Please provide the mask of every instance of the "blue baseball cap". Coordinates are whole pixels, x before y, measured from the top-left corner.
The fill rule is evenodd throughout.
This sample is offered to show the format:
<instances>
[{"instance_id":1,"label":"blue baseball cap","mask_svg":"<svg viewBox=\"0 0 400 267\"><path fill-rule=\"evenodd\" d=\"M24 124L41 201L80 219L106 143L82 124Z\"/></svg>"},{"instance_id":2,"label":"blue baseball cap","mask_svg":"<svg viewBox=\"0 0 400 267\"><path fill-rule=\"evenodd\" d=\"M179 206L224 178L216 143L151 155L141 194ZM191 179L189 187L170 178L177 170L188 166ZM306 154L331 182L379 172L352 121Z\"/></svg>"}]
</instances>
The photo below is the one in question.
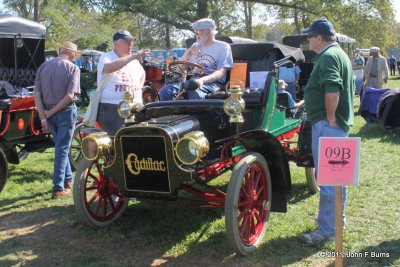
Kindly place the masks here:
<instances>
[{"instance_id":1,"label":"blue baseball cap","mask_svg":"<svg viewBox=\"0 0 400 267\"><path fill-rule=\"evenodd\" d=\"M325 19L317 19L311 24L310 28L304 30L303 33L314 33L322 35L331 36L335 35L335 31L333 26L332 23Z\"/></svg>"},{"instance_id":2,"label":"blue baseball cap","mask_svg":"<svg viewBox=\"0 0 400 267\"><path fill-rule=\"evenodd\" d=\"M118 30L113 36L113 41L118 41L116 40L122 39L129 42L135 40L135 36L134 38L129 31L125 30Z\"/></svg>"}]
</instances>

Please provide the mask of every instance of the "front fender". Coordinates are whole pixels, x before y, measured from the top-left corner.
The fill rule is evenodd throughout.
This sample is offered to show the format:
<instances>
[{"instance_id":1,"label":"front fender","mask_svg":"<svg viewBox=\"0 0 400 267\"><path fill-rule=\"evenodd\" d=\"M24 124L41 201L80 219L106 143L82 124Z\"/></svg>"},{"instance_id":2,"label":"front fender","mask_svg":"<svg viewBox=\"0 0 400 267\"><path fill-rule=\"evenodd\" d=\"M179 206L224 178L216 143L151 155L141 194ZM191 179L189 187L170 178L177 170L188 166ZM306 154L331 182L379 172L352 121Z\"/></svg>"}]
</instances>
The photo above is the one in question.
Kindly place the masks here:
<instances>
[{"instance_id":1,"label":"front fender","mask_svg":"<svg viewBox=\"0 0 400 267\"><path fill-rule=\"evenodd\" d=\"M264 156L270 169L272 188L272 204L271 209L272 211L285 212L287 211L287 201L286 196L291 190L291 177L288 159L280 142L276 137L269 133L261 130L253 130L239 134L237 138L246 148L249 151L257 152Z\"/></svg>"}]
</instances>

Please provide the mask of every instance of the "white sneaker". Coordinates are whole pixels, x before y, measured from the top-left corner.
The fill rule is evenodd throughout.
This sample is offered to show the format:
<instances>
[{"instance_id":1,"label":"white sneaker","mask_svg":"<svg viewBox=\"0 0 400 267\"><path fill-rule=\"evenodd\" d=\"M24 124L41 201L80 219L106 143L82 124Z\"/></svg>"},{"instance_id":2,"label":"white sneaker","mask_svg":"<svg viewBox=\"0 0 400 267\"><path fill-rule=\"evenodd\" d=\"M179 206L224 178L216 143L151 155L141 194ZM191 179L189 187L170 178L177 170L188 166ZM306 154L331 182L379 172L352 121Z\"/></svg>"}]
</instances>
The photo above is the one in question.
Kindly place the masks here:
<instances>
[{"instance_id":1,"label":"white sneaker","mask_svg":"<svg viewBox=\"0 0 400 267\"><path fill-rule=\"evenodd\" d=\"M334 240L334 236L328 236L324 235L319 229L312 232L305 234L303 234L304 241L307 243L313 243L323 241L330 241Z\"/></svg>"}]
</instances>

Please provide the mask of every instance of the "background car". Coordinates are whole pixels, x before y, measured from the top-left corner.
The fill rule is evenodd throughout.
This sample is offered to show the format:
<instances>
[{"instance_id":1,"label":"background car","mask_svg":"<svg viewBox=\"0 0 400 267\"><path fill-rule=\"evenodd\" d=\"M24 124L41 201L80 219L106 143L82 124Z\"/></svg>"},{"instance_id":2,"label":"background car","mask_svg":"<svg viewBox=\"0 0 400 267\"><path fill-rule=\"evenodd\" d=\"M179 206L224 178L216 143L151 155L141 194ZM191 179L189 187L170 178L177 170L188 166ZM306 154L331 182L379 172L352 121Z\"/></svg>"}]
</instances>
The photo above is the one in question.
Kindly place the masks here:
<instances>
[{"instance_id":1,"label":"background car","mask_svg":"<svg viewBox=\"0 0 400 267\"><path fill-rule=\"evenodd\" d=\"M313 60L316 55L316 52L312 51L309 46L309 41L306 34L298 34L294 35L285 36L282 41L283 44L289 46L301 48L305 56L305 61L299 64L298 64L301 70L298 84L299 90L297 94L299 95L299 99L303 98L305 88L310 75L312 71L314 65ZM344 51L345 51L351 60L353 57L353 51L356 40L353 39L343 34L336 33L337 41Z\"/></svg>"},{"instance_id":2,"label":"background car","mask_svg":"<svg viewBox=\"0 0 400 267\"><path fill-rule=\"evenodd\" d=\"M35 108L35 103L33 95L33 88L37 69L45 61L45 37L46 29L42 24L15 16L7 15L0 15L0 101L0 192L1 192L8 178L8 163L17 164L26 157L31 152L40 152L54 145L50 135L41 132L41 123Z\"/></svg>"}]
</instances>

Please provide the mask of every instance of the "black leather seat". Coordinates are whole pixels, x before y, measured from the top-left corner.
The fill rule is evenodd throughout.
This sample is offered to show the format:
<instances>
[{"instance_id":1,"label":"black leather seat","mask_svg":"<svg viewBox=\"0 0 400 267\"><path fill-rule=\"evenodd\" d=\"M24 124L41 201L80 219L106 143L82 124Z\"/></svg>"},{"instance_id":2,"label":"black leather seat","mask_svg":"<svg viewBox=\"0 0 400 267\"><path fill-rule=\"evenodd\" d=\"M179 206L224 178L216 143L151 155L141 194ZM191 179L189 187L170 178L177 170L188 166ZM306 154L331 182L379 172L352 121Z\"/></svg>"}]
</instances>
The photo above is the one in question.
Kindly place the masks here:
<instances>
[{"instance_id":1,"label":"black leather seat","mask_svg":"<svg viewBox=\"0 0 400 267\"><path fill-rule=\"evenodd\" d=\"M244 99L246 108L247 107L260 107L262 106L263 94L264 90L262 89L244 89L244 92L242 98ZM208 95L207 95L206 99L218 99L223 100L228 98L229 96L227 92L223 91L217 91L213 93Z\"/></svg>"}]
</instances>

